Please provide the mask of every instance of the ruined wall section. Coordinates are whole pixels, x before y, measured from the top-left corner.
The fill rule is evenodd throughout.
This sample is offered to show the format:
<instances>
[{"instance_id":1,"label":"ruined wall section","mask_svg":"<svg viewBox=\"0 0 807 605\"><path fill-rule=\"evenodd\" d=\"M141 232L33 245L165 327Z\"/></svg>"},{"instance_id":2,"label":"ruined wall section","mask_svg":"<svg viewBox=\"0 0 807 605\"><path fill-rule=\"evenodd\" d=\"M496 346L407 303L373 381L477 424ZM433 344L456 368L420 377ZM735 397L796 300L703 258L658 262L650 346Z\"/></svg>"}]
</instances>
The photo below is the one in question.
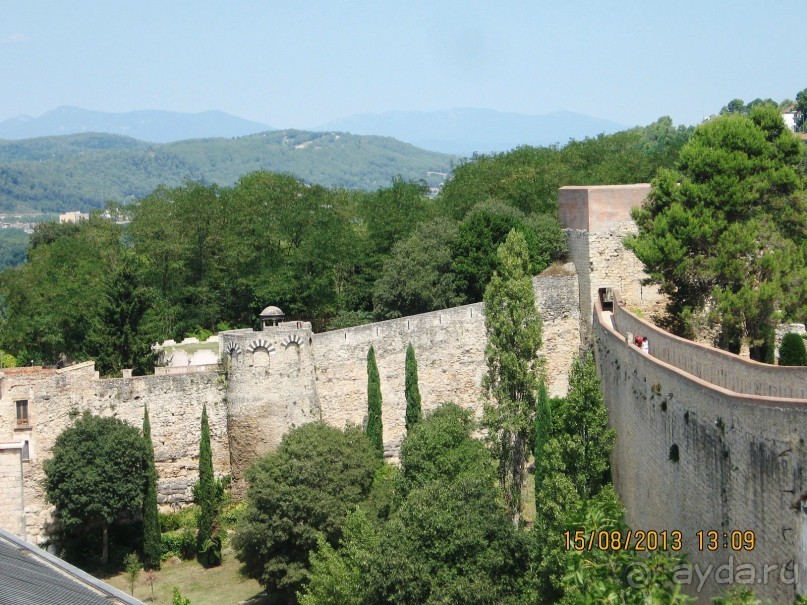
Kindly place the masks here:
<instances>
[{"instance_id":1,"label":"ruined wall section","mask_svg":"<svg viewBox=\"0 0 807 605\"><path fill-rule=\"evenodd\" d=\"M225 332L220 335L222 357L227 366L226 394L229 413L229 437L235 493L243 493L243 473L252 461L276 448L285 433L292 428L321 418L319 402L315 381L314 361L311 326L306 322L285 322L276 327L270 327L263 331L242 330Z\"/></svg>"},{"instance_id":2,"label":"ruined wall section","mask_svg":"<svg viewBox=\"0 0 807 605\"><path fill-rule=\"evenodd\" d=\"M807 460L804 438L807 433L807 399L788 399L735 393L689 374L653 356L654 339L651 335L651 355L645 355L607 324L601 315L593 326L598 365L611 424L618 434L612 461L613 479L627 509L627 521L634 530L681 531L690 562L707 566L752 564L761 579L765 565L778 565L766 583L753 586L759 598L791 603L795 596L794 567L804 567L805 559L800 544L804 531L804 520L797 501L807 486L804 470ZM757 547L751 552L735 552L722 546L724 532L753 530ZM715 552L698 549L697 531L719 531L721 545ZM726 587L716 584L714 573L698 597L703 603ZM710 365L709 359L693 350L695 364ZM616 308L617 326L628 326L620 310Z\"/></svg>"},{"instance_id":3,"label":"ruined wall section","mask_svg":"<svg viewBox=\"0 0 807 605\"><path fill-rule=\"evenodd\" d=\"M26 538L34 542L42 542L53 525L53 508L45 503L43 461L50 457L56 437L70 425L73 419L86 410L95 415L118 417L138 428L142 427L144 404L148 404L159 480L158 489L160 504L179 505L192 501L191 485L198 480L198 459L202 405L207 405L211 435L214 469L217 475L230 474L230 455L227 434L227 414L218 372L210 372L181 376L150 376L115 379L99 379L93 361L59 370L35 368L5 369L0 380L0 440L28 439L30 461L23 462ZM19 400L28 400L29 421L27 426L16 427L15 402Z\"/></svg>"}]
</instances>

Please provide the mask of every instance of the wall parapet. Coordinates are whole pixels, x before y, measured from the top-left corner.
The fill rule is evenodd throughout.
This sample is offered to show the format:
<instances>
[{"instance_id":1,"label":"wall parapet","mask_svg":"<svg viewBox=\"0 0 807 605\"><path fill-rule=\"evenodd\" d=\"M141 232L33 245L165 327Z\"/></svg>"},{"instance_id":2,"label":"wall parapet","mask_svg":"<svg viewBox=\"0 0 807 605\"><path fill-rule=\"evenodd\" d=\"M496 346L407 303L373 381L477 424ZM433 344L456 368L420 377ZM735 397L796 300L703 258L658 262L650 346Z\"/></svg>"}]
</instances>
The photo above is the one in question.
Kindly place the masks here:
<instances>
[{"instance_id":1,"label":"wall parapet","mask_svg":"<svg viewBox=\"0 0 807 605\"><path fill-rule=\"evenodd\" d=\"M623 335L629 332L635 335L648 336L650 345L650 352L653 357L702 380L706 385L722 387L728 391L750 395L761 396L767 399L774 398L807 400L807 367L796 367L774 366L743 358L731 353L673 335L627 311L622 304L614 304L613 318L616 330Z\"/></svg>"}]
</instances>

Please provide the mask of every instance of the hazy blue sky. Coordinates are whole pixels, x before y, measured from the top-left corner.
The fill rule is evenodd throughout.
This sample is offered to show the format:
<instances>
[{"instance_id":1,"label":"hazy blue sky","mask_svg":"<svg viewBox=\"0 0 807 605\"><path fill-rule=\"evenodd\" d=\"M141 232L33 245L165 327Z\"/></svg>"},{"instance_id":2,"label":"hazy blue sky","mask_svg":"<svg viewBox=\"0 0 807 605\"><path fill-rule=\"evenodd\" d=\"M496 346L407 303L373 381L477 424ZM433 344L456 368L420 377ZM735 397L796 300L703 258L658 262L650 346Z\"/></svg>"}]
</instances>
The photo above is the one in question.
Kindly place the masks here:
<instances>
[{"instance_id":1,"label":"hazy blue sky","mask_svg":"<svg viewBox=\"0 0 807 605\"><path fill-rule=\"evenodd\" d=\"M295 1L291 0L231 1L0 0L0 121L20 114L37 115L63 104L113 112L143 109L161 109L190 112L217 109L276 127L309 127L354 113L475 107L531 114L570 110L631 125L648 123L663 115L671 115L676 123L695 123L736 96L748 101L757 97L790 98L807 86L804 19L807 9L805 0L627 0L439 1Z\"/></svg>"}]
</instances>

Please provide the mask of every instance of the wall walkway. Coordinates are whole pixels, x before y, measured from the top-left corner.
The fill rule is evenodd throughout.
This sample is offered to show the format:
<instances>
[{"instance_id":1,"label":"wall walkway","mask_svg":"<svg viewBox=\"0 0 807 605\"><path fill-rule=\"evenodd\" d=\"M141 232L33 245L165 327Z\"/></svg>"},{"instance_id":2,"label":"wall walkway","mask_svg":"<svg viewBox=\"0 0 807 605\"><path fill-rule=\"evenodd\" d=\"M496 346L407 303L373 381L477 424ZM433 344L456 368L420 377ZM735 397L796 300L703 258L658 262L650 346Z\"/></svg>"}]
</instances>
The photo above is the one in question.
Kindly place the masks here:
<instances>
[{"instance_id":1,"label":"wall walkway","mask_svg":"<svg viewBox=\"0 0 807 605\"><path fill-rule=\"evenodd\" d=\"M807 453L804 440L807 435L807 398L801 396L805 369L766 367L717 350L681 340L627 312L615 291L612 325L598 300L595 305L593 331L598 364L610 421L618 434L612 462L614 482L627 508L627 521L634 530L681 531L690 562L702 566L750 565L754 572L754 589L758 597L791 603L798 589L804 593L807 571L804 547L807 525L802 507L807 481ZM756 543L753 552L731 550L732 531L754 532ZM704 602L724 589L713 572L699 593L692 585L689 590ZM714 552L699 547L698 531L717 531L720 547ZM628 332L650 337L650 356L625 340ZM796 393L798 397L782 397L786 393Z\"/></svg>"}]
</instances>

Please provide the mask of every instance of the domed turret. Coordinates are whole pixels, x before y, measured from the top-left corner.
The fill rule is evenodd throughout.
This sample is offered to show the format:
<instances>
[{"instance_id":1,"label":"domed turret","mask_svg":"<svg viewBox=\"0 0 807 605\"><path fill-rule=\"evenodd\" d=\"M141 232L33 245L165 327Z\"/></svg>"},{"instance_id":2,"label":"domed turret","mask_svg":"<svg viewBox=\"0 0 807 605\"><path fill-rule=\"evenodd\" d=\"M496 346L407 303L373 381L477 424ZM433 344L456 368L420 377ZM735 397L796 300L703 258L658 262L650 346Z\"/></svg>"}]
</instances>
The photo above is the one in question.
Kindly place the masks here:
<instances>
[{"instance_id":1,"label":"domed turret","mask_svg":"<svg viewBox=\"0 0 807 605\"><path fill-rule=\"evenodd\" d=\"M278 306L268 306L259 315L261 322L261 331L265 330L269 327L277 326L277 324L285 319L285 314Z\"/></svg>"}]
</instances>

